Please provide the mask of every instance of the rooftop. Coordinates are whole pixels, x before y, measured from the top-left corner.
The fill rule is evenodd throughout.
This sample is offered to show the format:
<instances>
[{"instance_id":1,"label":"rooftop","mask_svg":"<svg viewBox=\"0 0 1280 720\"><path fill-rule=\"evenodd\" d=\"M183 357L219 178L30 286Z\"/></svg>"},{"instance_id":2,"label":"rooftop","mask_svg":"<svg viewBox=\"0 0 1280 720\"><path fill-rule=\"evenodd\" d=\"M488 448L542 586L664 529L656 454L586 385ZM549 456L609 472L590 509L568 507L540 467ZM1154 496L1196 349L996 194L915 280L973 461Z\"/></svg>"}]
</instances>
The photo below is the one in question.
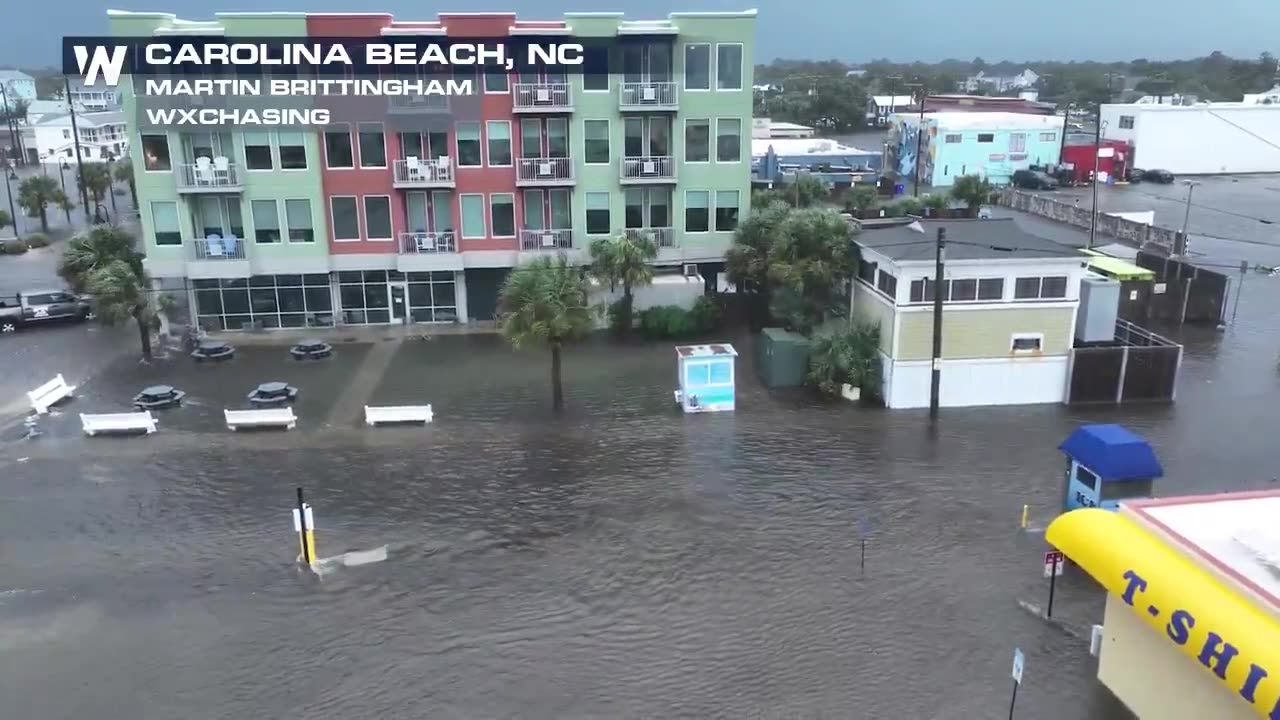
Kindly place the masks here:
<instances>
[{"instance_id":1,"label":"rooftop","mask_svg":"<svg viewBox=\"0 0 1280 720\"><path fill-rule=\"evenodd\" d=\"M934 120L941 129L948 130L979 129L1031 129L1060 130L1063 120L1058 116L1024 113L1000 112L926 112L925 117ZM914 118L914 115L904 114L904 118Z\"/></svg>"},{"instance_id":2,"label":"rooftop","mask_svg":"<svg viewBox=\"0 0 1280 720\"><path fill-rule=\"evenodd\" d=\"M818 138L752 138L752 157L761 157L767 154L771 146L777 156L817 155L846 156L855 155L880 155L880 153L842 144L834 140Z\"/></svg>"},{"instance_id":3,"label":"rooftop","mask_svg":"<svg viewBox=\"0 0 1280 720\"><path fill-rule=\"evenodd\" d=\"M934 241L938 227L946 228L947 260L1026 259L1083 259L1078 251L1044 238L1026 233L1010 217L1005 219L922 221L918 224L924 229L923 235L907 225L865 230L853 238L855 243L897 262L934 261L935 252Z\"/></svg>"},{"instance_id":4,"label":"rooftop","mask_svg":"<svg viewBox=\"0 0 1280 720\"><path fill-rule=\"evenodd\" d=\"M679 356L686 358L694 358L724 356L737 356L737 352L732 345L724 343L717 344L676 346L676 350Z\"/></svg>"},{"instance_id":5,"label":"rooftop","mask_svg":"<svg viewBox=\"0 0 1280 720\"><path fill-rule=\"evenodd\" d=\"M76 123L78 127L85 128L101 127L107 125L126 125L125 112L117 110L100 112L76 112ZM58 113L42 117L36 124L41 126L50 125L70 125L70 113Z\"/></svg>"},{"instance_id":6,"label":"rooftop","mask_svg":"<svg viewBox=\"0 0 1280 720\"><path fill-rule=\"evenodd\" d=\"M18 70L10 69L0 69L0 80L8 81L9 80L34 80L31 76Z\"/></svg>"}]
</instances>

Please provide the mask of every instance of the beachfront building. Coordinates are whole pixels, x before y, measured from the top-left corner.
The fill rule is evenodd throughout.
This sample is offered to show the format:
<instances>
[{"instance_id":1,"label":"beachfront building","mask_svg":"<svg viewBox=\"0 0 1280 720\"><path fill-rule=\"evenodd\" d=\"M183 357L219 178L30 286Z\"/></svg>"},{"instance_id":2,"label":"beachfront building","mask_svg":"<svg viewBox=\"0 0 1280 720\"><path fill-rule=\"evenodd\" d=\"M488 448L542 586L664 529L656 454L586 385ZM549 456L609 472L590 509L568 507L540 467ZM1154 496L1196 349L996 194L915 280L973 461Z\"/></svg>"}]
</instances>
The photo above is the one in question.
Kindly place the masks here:
<instances>
[{"instance_id":1,"label":"beachfront building","mask_svg":"<svg viewBox=\"0 0 1280 720\"><path fill-rule=\"evenodd\" d=\"M854 238L862 257L851 294L851 315L880 326L880 352L884 369L883 397L888 408L926 408L930 401L936 230L945 227L948 241L944 282L941 405L950 407L1050 403L1062 403L1066 399L1081 280L1085 273L1080 252L1021 231L1012 219L923 222L923 234L906 225L864 230Z\"/></svg>"},{"instance_id":2,"label":"beachfront building","mask_svg":"<svg viewBox=\"0 0 1280 720\"><path fill-rule=\"evenodd\" d=\"M1121 501L1117 512L1087 507L1060 516L1048 526L1045 538L1107 590L1105 613L1092 635L1091 650L1098 656L1097 677L1137 718L1239 720L1280 718L1280 548L1273 520L1280 509L1280 491L1267 491ZM1121 448L1099 448L1111 465L1129 472L1134 463Z\"/></svg>"},{"instance_id":3,"label":"beachfront building","mask_svg":"<svg viewBox=\"0 0 1280 720\"><path fill-rule=\"evenodd\" d=\"M591 240L624 232L650 235L658 243L661 266L697 265L703 277L716 277L739 220L749 211L754 12L677 13L655 21L628 20L618 13L575 13L556 20L529 21L508 13L447 13L428 21L403 21L383 13L219 13L209 22L182 21L169 14L112 12L111 32L119 37L182 33L247 37L459 37L554 36L609 41L610 75L454 74L475 83L476 95L441 102L386 98L380 113L335 113L335 123L320 129L217 128L215 133L139 130L132 146L149 270L164 288L186 291L194 319L205 329L456 322L493 319L500 286L512 267L536 257L562 252L585 265ZM130 117L138 104L131 91L123 98Z\"/></svg>"},{"instance_id":4,"label":"beachfront building","mask_svg":"<svg viewBox=\"0 0 1280 720\"><path fill-rule=\"evenodd\" d=\"M11 109L17 101L31 102L37 99L37 89L35 80L29 75L21 71L9 69L0 69L0 88Z\"/></svg>"},{"instance_id":5,"label":"beachfront building","mask_svg":"<svg viewBox=\"0 0 1280 720\"><path fill-rule=\"evenodd\" d=\"M917 175L917 149L921 159L920 184L935 187L950 187L959 176L980 174L996 185L1009 184L1014 172L1035 165L1058 163L1063 119L1047 115L1000 112L927 112L923 115L903 113L892 116L888 144L889 164L905 182L911 182Z\"/></svg>"},{"instance_id":6,"label":"beachfront building","mask_svg":"<svg viewBox=\"0 0 1280 720\"><path fill-rule=\"evenodd\" d=\"M104 86L88 86L81 80L73 79L69 81L70 90L69 97L70 101L75 102L91 111L102 111L120 108L121 100L120 93L115 89Z\"/></svg>"},{"instance_id":7,"label":"beachfront building","mask_svg":"<svg viewBox=\"0 0 1280 720\"><path fill-rule=\"evenodd\" d=\"M120 111L94 112L80 113L77 109L74 126L69 112L42 114L39 119L31 122L36 151L40 162L57 164L66 159L74 161L76 157L76 143L72 138L74 133L78 133L80 156L84 161L102 161L125 157L128 151L129 135L125 115Z\"/></svg>"}]
</instances>

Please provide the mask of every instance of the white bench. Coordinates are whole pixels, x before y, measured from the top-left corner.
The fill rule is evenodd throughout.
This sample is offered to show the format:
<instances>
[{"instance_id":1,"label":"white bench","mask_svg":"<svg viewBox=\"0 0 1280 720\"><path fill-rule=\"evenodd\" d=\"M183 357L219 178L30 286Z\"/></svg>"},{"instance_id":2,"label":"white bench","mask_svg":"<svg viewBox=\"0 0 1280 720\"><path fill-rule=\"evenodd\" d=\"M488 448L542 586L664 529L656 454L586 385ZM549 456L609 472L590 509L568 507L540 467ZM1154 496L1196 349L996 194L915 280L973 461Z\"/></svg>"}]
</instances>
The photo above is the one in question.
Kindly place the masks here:
<instances>
[{"instance_id":1,"label":"white bench","mask_svg":"<svg viewBox=\"0 0 1280 720\"><path fill-rule=\"evenodd\" d=\"M228 428L234 431L242 427L282 427L286 429L295 429L297 419L291 407L282 408L253 410L224 410L225 419Z\"/></svg>"},{"instance_id":2,"label":"white bench","mask_svg":"<svg viewBox=\"0 0 1280 720\"><path fill-rule=\"evenodd\" d=\"M27 393L33 410L38 414L47 413L50 407L63 399L72 396L76 388L67 384L62 374L58 374L54 379Z\"/></svg>"},{"instance_id":3,"label":"white bench","mask_svg":"<svg viewBox=\"0 0 1280 720\"><path fill-rule=\"evenodd\" d=\"M369 406L364 406L366 425L373 426L382 423L421 423L426 424L432 422L433 418L432 405L418 406Z\"/></svg>"},{"instance_id":4,"label":"white bench","mask_svg":"<svg viewBox=\"0 0 1280 720\"><path fill-rule=\"evenodd\" d=\"M84 432L88 435L92 436L102 432L116 432L145 431L148 435L157 431L157 423L149 411L144 412L103 414L80 414Z\"/></svg>"}]
</instances>

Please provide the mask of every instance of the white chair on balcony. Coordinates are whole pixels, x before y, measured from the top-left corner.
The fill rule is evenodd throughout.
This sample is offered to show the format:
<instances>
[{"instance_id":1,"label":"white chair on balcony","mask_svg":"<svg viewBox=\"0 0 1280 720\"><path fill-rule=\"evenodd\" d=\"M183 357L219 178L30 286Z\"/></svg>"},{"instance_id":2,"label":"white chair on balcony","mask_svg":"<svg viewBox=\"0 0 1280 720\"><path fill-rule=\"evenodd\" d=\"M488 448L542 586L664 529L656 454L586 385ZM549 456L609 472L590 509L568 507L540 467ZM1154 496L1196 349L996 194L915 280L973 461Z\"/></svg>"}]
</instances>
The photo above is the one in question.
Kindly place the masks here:
<instances>
[{"instance_id":1,"label":"white chair on balcony","mask_svg":"<svg viewBox=\"0 0 1280 720\"><path fill-rule=\"evenodd\" d=\"M225 257L225 252L223 242L223 238L217 234L212 234L205 237L205 256L210 259L219 259Z\"/></svg>"},{"instance_id":2,"label":"white chair on balcony","mask_svg":"<svg viewBox=\"0 0 1280 720\"><path fill-rule=\"evenodd\" d=\"M436 162L436 178L443 181L448 180L451 166L451 161L449 156L441 155Z\"/></svg>"},{"instance_id":3,"label":"white chair on balcony","mask_svg":"<svg viewBox=\"0 0 1280 720\"><path fill-rule=\"evenodd\" d=\"M196 159L194 168L195 184L203 186L212 186L214 183L214 171L211 159L206 156L201 156Z\"/></svg>"},{"instance_id":4,"label":"white chair on balcony","mask_svg":"<svg viewBox=\"0 0 1280 720\"><path fill-rule=\"evenodd\" d=\"M407 156L405 160L406 174L406 179L411 182L419 182L425 179L425 175L423 166L420 160L417 156Z\"/></svg>"},{"instance_id":5,"label":"white chair on balcony","mask_svg":"<svg viewBox=\"0 0 1280 720\"><path fill-rule=\"evenodd\" d=\"M222 242L226 257L232 258L236 258L240 252L239 249L241 239L234 235L228 235L223 237Z\"/></svg>"},{"instance_id":6,"label":"white chair on balcony","mask_svg":"<svg viewBox=\"0 0 1280 720\"><path fill-rule=\"evenodd\" d=\"M213 157L214 177L218 184L223 185L231 185L231 176L230 163L228 158L224 156Z\"/></svg>"}]
</instances>

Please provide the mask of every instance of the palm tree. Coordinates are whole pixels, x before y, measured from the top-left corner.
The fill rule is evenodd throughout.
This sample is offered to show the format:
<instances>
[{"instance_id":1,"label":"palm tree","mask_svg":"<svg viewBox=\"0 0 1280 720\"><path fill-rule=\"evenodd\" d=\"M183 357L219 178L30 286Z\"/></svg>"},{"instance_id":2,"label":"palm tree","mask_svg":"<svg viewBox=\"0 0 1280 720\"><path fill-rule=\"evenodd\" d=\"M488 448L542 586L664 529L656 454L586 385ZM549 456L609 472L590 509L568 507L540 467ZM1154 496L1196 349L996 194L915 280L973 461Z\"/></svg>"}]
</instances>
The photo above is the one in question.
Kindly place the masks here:
<instances>
[{"instance_id":1,"label":"palm tree","mask_svg":"<svg viewBox=\"0 0 1280 720\"><path fill-rule=\"evenodd\" d=\"M111 225L98 225L71 240L65 250L57 272L77 292L92 294L97 315L103 323L110 325L132 319L137 323L144 362L152 360L151 333L156 320L151 301L150 281L143 267L143 255L135 251L135 239L121 228Z\"/></svg>"},{"instance_id":2,"label":"palm tree","mask_svg":"<svg viewBox=\"0 0 1280 720\"><path fill-rule=\"evenodd\" d=\"M977 175L966 175L955 179L951 193L952 197L961 202L965 203L971 216L976 216L980 207L989 202L993 189L991 183L984 177Z\"/></svg>"},{"instance_id":3,"label":"palm tree","mask_svg":"<svg viewBox=\"0 0 1280 720\"><path fill-rule=\"evenodd\" d=\"M113 179L111 170L106 163L98 162L84 162L82 168L82 172L78 182L82 184L82 190L87 191L89 197L95 206L103 201L107 194L111 192Z\"/></svg>"},{"instance_id":4,"label":"palm tree","mask_svg":"<svg viewBox=\"0 0 1280 720\"><path fill-rule=\"evenodd\" d=\"M561 255L555 260L544 256L528 264L515 268L506 278L499 296L499 313L502 334L517 349L534 344L546 345L551 351L551 374L554 411L563 411L563 390L561 376L561 352L565 344L583 338L592 326L591 314L587 304L587 288L581 269L570 264L566 256Z\"/></svg>"},{"instance_id":5,"label":"palm tree","mask_svg":"<svg viewBox=\"0 0 1280 720\"><path fill-rule=\"evenodd\" d=\"M648 234L621 234L613 237L597 239L589 246L592 261L589 271L600 283L609 283L611 291L621 284L623 294L618 311L619 332L625 336L632 328L634 288L651 284L655 270L650 263L657 257L658 247Z\"/></svg>"},{"instance_id":6,"label":"palm tree","mask_svg":"<svg viewBox=\"0 0 1280 720\"><path fill-rule=\"evenodd\" d=\"M114 169L114 178L116 181L126 183L129 188L134 207L138 209L138 200L133 166L129 158L126 157L116 163Z\"/></svg>"},{"instance_id":7,"label":"palm tree","mask_svg":"<svg viewBox=\"0 0 1280 720\"><path fill-rule=\"evenodd\" d=\"M49 230L47 215L47 209L49 205L60 205L66 197L53 178L43 175L35 175L22 181L19 187L18 203L29 215L40 218L42 232L47 234Z\"/></svg>"}]
</instances>

